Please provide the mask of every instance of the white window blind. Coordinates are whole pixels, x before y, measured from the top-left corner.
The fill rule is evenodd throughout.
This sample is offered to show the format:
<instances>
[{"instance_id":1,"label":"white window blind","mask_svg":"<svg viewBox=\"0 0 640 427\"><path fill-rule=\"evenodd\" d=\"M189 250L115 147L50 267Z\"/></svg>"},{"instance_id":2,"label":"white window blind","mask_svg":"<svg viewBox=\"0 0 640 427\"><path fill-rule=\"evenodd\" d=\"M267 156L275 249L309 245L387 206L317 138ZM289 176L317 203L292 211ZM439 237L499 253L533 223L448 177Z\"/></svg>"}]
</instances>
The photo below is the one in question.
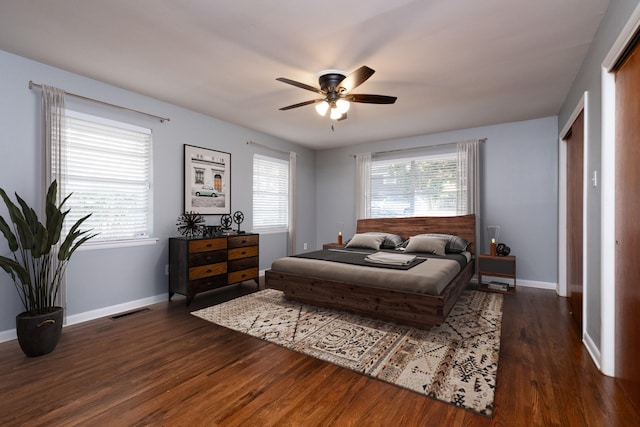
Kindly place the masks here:
<instances>
[{"instance_id":1,"label":"white window blind","mask_svg":"<svg viewBox=\"0 0 640 427\"><path fill-rule=\"evenodd\" d=\"M66 119L65 148L65 169L61 175L65 182L66 193L73 193L65 205L70 211L65 222L65 231L80 218L90 213L93 215L83 224L82 229L92 228L94 233L99 233L91 242L101 242L127 240L150 236L152 229L151 156L152 143L151 130L84 114L68 111Z\"/></svg>"},{"instance_id":2,"label":"white window blind","mask_svg":"<svg viewBox=\"0 0 640 427\"><path fill-rule=\"evenodd\" d=\"M253 227L254 231L271 232L288 231L289 217L289 162L285 160L254 154L253 163Z\"/></svg>"},{"instance_id":3,"label":"white window blind","mask_svg":"<svg viewBox=\"0 0 640 427\"><path fill-rule=\"evenodd\" d=\"M457 153L452 153L397 159L373 160L371 164L371 217L449 216L456 215L457 193L459 188L457 166Z\"/></svg>"}]
</instances>

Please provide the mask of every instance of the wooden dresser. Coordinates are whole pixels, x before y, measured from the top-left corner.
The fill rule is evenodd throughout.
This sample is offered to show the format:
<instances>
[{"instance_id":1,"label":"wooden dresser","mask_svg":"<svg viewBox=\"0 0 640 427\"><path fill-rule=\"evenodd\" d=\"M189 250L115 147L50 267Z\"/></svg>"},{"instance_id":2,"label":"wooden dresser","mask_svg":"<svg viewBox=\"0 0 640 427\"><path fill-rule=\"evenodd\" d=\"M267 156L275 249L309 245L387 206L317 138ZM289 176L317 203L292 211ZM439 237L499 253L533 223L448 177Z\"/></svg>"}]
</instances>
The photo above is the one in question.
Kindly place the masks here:
<instances>
[{"instance_id":1,"label":"wooden dresser","mask_svg":"<svg viewBox=\"0 0 640 427\"><path fill-rule=\"evenodd\" d=\"M259 234L240 234L238 235L209 238L169 238L169 301L176 292L186 296L186 305L190 304L196 294L229 285L253 279L258 285L259 275Z\"/></svg>"}]
</instances>

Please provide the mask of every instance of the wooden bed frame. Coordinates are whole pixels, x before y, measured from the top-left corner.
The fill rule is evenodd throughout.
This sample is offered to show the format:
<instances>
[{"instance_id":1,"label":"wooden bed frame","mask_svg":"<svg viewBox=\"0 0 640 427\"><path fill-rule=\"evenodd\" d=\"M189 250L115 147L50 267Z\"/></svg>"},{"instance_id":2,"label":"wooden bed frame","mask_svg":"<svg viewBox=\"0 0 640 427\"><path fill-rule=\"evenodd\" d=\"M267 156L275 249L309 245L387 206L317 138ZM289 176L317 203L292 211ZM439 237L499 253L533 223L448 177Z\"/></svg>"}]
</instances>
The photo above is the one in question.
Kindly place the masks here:
<instances>
[{"instance_id":1,"label":"wooden bed frame","mask_svg":"<svg viewBox=\"0 0 640 427\"><path fill-rule=\"evenodd\" d=\"M275 272L269 269L265 273L265 287L282 290L287 298L317 306L345 311L365 316L421 328L429 328L444 321L461 294L467 287L474 272L475 260L471 260L438 296L395 290L287 273ZM475 214L451 217L423 217L366 219L358 220L356 232L361 233L373 231L398 234L406 239L412 236L423 233L440 233L457 235L471 242L468 249L471 253L475 253Z\"/></svg>"}]
</instances>

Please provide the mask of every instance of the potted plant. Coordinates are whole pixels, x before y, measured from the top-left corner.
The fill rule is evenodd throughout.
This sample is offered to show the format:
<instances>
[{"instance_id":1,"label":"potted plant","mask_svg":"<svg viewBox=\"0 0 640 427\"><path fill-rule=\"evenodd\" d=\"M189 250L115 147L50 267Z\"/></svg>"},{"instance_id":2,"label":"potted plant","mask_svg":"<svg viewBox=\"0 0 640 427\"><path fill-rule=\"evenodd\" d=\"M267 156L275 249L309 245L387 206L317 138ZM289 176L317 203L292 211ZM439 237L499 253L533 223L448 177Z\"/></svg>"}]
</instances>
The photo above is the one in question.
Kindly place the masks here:
<instances>
[{"instance_id":1,"label":"potted plant","mask_svg":"<svg viewBox=\"0 0 640 427\"><path fill-rule=\"evenodd\" d=\"M91 214L79 219L70 229L67 235L61 240L63 222L69 211L61 210L69 195L57 206L57 182L53 181L48 190L45 203L46 221L41 223L36 213L25 201L16 194L16 198L20 208L10 200L4 190L0 188L0 195L7 207L12 227L0 215L0 229L7 242L13 258L0 256L0 265L12 279L24 306L25 311L16 316L16 330L20 346L27 356L34 357L49 353L55 349L62 332L63 308L55 305L70 257L80 245L96 235L87 233L91 230L80 231L79 227Z\"/></svg>"}]
</instances>

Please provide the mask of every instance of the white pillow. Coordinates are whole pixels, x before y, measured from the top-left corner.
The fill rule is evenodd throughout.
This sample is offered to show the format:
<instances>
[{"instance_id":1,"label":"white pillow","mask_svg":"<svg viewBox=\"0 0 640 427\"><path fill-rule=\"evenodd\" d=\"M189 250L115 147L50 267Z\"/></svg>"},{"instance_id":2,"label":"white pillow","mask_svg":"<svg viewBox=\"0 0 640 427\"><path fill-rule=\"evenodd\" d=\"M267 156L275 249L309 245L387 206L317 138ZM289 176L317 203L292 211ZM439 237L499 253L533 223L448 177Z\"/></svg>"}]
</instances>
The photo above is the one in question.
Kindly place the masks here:
<instances>
[{"instance_id":1,"label":"white pillow","mask_svg":"<svg viewBox=\"0 0 640 427\"><path fill-rule=\"evenodd\" d=\"M418 236L410 237L409 242L406 247L406 252L417 252L430 253L443 256L445 255L445 250L448 239L445 239L438 237Z\"/></svg>"},{"instance_id":2,"label":"white pillow","mask_svg":"<svg viewBox=\"0 0 640 427\"><path fill-rule=\"evenodd\" d=\"M381 245L385 238L385 235L365 234L355 234L353 237L346 245L347 248L363 248L370 249L379 250Z\"/></svg>"}]
</instances>

